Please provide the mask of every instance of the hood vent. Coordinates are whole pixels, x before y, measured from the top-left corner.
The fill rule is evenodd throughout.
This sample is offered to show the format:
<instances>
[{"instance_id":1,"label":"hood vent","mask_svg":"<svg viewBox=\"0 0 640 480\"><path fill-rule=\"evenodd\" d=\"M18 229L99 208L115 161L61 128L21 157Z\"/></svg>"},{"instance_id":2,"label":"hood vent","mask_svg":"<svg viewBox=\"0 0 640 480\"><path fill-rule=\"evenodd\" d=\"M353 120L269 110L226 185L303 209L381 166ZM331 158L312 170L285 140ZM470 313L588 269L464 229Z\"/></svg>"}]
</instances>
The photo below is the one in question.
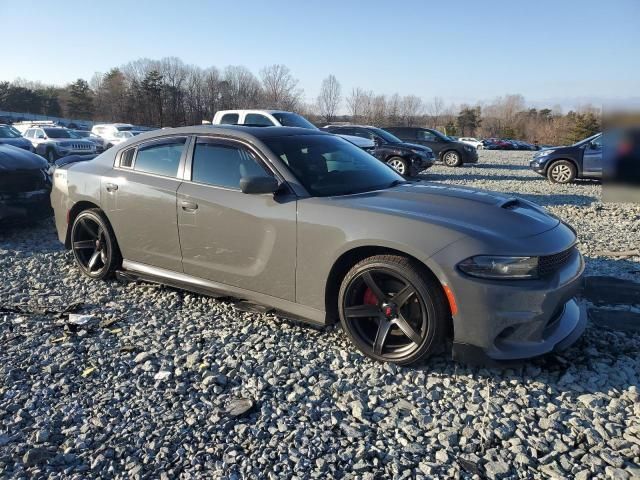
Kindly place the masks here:
<instances>
[{"instance_id":1,"label":"hood vent","mask_svg":"<svg viewBox=\"0 0 640 480\"><path fill-rule=\"evenodd\" d=\"M509 210L512 210L521 206L520 200L514 197L512 197L505 200L499 204L499 207L502 208Z\"/></svg>"}]
</instances>

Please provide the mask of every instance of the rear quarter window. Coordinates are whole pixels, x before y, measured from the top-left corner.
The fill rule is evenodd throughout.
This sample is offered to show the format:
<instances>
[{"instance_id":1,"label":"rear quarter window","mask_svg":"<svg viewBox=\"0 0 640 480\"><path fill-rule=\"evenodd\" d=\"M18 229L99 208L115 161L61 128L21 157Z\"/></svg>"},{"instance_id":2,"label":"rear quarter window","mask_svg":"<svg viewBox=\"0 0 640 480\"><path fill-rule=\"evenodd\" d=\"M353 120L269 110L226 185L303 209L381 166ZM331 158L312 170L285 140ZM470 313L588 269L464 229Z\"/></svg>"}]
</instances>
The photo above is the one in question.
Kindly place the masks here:
<instances>
[{"instance_id":1,"label":"rear quarter window","mask_svg":"<svg viewBox=\"0 0 640 480\"><path fill-rule=\"evenodd\" d=\"M224 115L223 115L220 121L220 125L221 124L235 125L238 124L239 116L237 113L229 113Z\"/></svg>"}]
</instances>

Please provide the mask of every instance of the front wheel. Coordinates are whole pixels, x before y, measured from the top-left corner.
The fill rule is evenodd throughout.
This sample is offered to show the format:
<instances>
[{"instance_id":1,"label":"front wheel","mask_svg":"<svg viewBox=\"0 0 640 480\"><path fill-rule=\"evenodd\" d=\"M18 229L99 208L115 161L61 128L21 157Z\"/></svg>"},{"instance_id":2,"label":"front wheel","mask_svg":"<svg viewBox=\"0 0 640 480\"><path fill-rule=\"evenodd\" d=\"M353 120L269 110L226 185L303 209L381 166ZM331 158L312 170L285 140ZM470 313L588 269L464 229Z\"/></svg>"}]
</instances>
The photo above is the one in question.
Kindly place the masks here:
<instances>
[{"instance_id":1,"label":"front wheel","mask_svg":"<svg viewBox=\"0 0 640 480\"><path fill-rule=\"evenodd\" d=\"M341 286L338 299L341 324L351 341L366 355L376 360L406 365L422 360L442 347L450 316L440 284L430 273L413 261L401 256L380 255L368 258L356 264L346 275Z\"/></svg>"},{"instance_id":2,"label":"front wheel","mask_svg":"<svg viewBox=\"0 0 640 480\"><path fill-rule=\"evenodd\" d=\"M105 279L112 275L122 262L115 236L108 222L99 209L89 209L80 213L74 221L71 233L71 247L76 263L84 275L94 279Z\"/></svg>"},{"instance_id":3,"label":"front wheel","mask_svg":"<svg viewBox=\"0 0 640 480\"><path fill-rule=\"evenodd\" d=\"M452 150L447 152L446 152L443 157L443 161L445 165L452 167L457 167L461 165L462 163L460 154L457 152Z\"/></svg>"},{"instance_id":4,"label":"front wheel","mask_svg":"<svg viewBox=\"0 0 640 480\"><path fill-rule=\"evenodd\" d=\"M573 163L566 160L560 160L551 164L548 169L547 174L548 179L553 183L566 184L571 182L575 179L576 175L576 168Z\"/></svg>"},{"instance_id":5,"label":"front wheel","mask_svg":"<svg viewBox=\"0 0 640 480\"><path fill-rule=\"evenodd\" d=\"M405 176L410 174L410 166L408 161L400 157L392 157L386 162L390 166L400 174Z\"/></svg>"}]
</instances>

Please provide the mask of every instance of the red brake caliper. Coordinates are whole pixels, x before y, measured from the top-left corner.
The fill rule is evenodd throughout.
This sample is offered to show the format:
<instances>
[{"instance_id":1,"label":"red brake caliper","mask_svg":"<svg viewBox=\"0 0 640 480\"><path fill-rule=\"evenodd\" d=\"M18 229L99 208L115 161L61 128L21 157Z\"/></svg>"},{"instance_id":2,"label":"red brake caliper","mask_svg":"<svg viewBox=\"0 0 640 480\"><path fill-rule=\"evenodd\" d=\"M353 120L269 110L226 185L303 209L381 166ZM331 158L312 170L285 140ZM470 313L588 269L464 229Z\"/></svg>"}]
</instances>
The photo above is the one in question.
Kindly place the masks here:
<instances>
[{"instance_id":1,"label":"red brake caliper","mask_svg":"<svg viewBox=\"0 0 640 480\"><path fill-rule=\"evenodd\" d=\"M366 288L363 299L364 304L371 305L378 305L378 300L377 298L370 288Z\"/></svg>"}]
</instances>

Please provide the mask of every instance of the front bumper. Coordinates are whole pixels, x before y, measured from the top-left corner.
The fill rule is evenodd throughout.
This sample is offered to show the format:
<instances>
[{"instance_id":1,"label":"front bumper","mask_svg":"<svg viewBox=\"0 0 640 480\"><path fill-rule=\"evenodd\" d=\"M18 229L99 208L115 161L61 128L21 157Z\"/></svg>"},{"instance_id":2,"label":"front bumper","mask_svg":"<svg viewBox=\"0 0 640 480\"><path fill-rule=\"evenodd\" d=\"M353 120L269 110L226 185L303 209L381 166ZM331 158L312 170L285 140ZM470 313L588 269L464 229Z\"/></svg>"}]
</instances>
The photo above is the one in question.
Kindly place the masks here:
<instances>
[{"instance_id":1,"label":"front bumper","mask_svg":"<svg viewBox=\"0 0 640 480\"><path fill-rule=\"evenodd\" d=\"M545 278L533 280L488 280L470 277L455 269L448 272L445 283L449 286L456 300L458 311L453 317L454 329L453 358L462 362L487 364L526 359L569 347L583 332L586 325L586 313L576 300L583 287L584 260L578 250L574 249L571 255L562 266Z\"/></svg>"},{"instance_id":2,"label":"front bumper","mask_svg":"<svg viewBox=\"0 0 640 480\"><path fill-rule=\"evenodd\" d=\"M422 155L417 155L411 158L412 165L412 169L416 172L414 173L419 173L420 171L425 170L431 167L435 164L435 157L432 155L428 156Z\"/></svg>"},{"instance_id":3,"label":"front bumper","mask_svg":"<svg viewBox=\"0 0 640 480\"><path fill-rule=\"evenodd\" d=\"M529 165L530 167L534 172L544 176L545 174L546 176L546 162L538 162L538 161L534 159L534 160L530 161Z\"/></svg>"},{"instance_id":4,"label":"front bumper","mask_svg":"<svg viewBox=\"0 0 640 480\"><path fill-rule=\"evenodd\" d=\"M43 218L52 215L50 199L50 189L43 189L38 191L15 193L8 194L6 193L0 193L0 220L24 217Z\"/></svg>"}]
</instances>

